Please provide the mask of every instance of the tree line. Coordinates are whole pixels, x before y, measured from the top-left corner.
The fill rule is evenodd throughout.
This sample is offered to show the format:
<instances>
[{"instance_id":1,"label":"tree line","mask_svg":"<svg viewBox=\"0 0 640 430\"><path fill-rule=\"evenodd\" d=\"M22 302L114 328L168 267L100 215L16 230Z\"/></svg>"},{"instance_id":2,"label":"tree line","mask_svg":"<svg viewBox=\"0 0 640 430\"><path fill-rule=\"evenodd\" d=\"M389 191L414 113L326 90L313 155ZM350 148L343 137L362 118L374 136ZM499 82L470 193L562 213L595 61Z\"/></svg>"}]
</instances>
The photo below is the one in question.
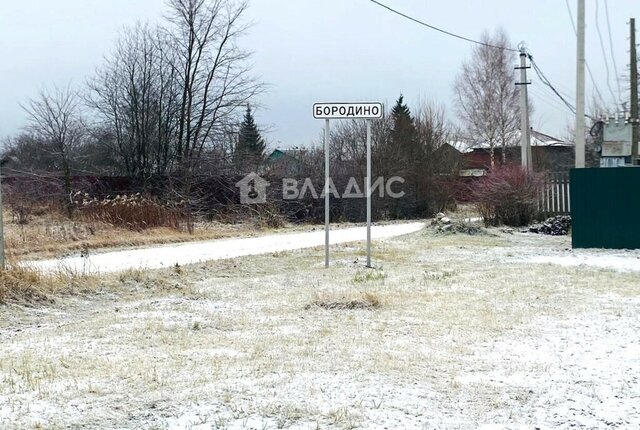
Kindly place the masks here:
<instances>
[{"instance_id":1,"label":"tree line","mask_svg":"<svg viewBox=\"0 0 640 430\"><path fill-rule=\"evenodd\" d=\"M163 197L195 202L194 185L202 176L231 175L256 171L273 175L284 174L266 160L266 142L255 120L252 104L264 87L252 74L248 63L249 53L240 47L239 40L248 27L243 19L248 3L223 0L169 0L165 22L155 26L139 23L123 31L112 50L81 89L55 87L41 90L38 96L22 104L29 120L25 131L9 141L5 153L14 156L23 172L55 173L61 176L65 195L72 195L72 175L107 175L133 178L144 187L158 177L170 177L169 191ZM373 122L373 163L375 176L401 176L404 180L405 198L378 204L380 216L397 217L423 216L443 208L452 195L451 177L455 177L461 161L455 152L447 149L447 142L462 139L471 143L488 143L493 164L495 148L513 144L514 133L519 127L518 89L513 83L514 53L508 50L491 48L487 45L507 47L511 44L503 31L481 36L484 44L474 48L470 60L464 64L454 84L455 108L459 122L455 124L448 120L445 108L437 103L426 103L411 112L402 94L384 118ZM333 177L365 175L365 121L339 121L329 137ZM321 178L324 161L320 144L295 154L296 174ZM232 188L231 179L226 186Z\"/></svg>"},{"instance_id":2,"label":"tree line","mask_svg":"<svg viewBox=\"0 0 640 430\"><path fill-rule=\"evenodd\" d=\"M58 87L43 89L37 96L23 104L29 122L24 132L10 140L7 152L21 161L21 167L27 171L58 172L64 176L67 184L72 173L82 173L129 176L144 182L157 175L175 174L187 178L215 164L232 163L236 150L264 152L264 146L236 147L243 112L251 119L250 102L264 87L251 73L248 63L249 54L237 43L248 27L243 18L248 3L222 0L168 0L166 20L158 26L141 24L125 29L112 50L82 88Z\"/></svg>"}]
</instances>

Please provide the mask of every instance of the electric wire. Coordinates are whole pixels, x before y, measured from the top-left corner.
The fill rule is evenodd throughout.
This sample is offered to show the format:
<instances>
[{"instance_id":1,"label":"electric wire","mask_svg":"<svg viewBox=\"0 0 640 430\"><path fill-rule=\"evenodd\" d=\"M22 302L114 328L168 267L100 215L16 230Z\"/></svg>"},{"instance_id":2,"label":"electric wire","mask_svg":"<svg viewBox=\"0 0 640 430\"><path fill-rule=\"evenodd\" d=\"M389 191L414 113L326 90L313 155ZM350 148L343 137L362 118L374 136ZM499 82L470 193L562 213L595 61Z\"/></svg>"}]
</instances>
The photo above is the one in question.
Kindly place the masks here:
<instances>
[{"instance_id":1,"label":"electric wire","mask_svg":"<svg viewBox=\"0 0 640 430\"><path fill-rule=\"evenodd\" d=\"M608 0L604 0L607 27L609 40L610 51L610 55L612 60L615 76L615 80L617 87L619 100L622 100L622 94L620 84L620 75L619 75L616 61L614 53L613 41L611 28L609 14L608 4Z\"/></svg>"},{"instance_id":2,"label":"electric wire","mask_svg":"<svg viewBox=\"0 0 640 430\"><path fill-rule=\"evenodd\" d=\"M404 18L441 33L472 43L496 49L506 50L512 52L520 52L520 50L512 48L494 45L468 38L442 29L426 23L394 9L376 0L369 0L373 3L387 10ZM561 94L561 92L554 87L544 74L538 65L533 61L533 57L529 54L527 54L535 72L543 83L552 90L553 94L560 99L569 110L574 114L576 113L575 107L565 99L567 98Z\"/></svg>"},{"instance_id":3,"label":"electric wire","mask_svg":"<svg viewBox=\"0 0 640 430\"><path fill-rule=\"evenodd\" d=\"M575 106L564 97L551 83L533 59L533 58L529 53L528 57L531 62L533 70L534 70L540 79L564 104L573 114L576 114L576 110ZM596 120L590 115L585 112L584 116L592 120Z\"/></svg>"},{"instance_id":4,"label":"electric wire","mask_svg":"<svg viewBox=\"0 0 640 430\"><path fill-rule=\"evenodd\" d=\"M575 107L570 103L566 99L551 83L542 71L529 53L528 57L531 63L533 69L539 78L542 82L544 84L551 89L556 96L562 101L567 108L569 108L572 113L576 113Z\"/></svg>"},{"instance_id":5,"label":"electric wire","mask_svg":"<svg viewBox=\"0 0 640 430\"><path fill-rule=\"evenodd\" d=\"M610 81L610 75L609 62L607 56L604 42L600 28L599 21L599 5L600 1L596 0L595 5L595 20L596 28L599 39L601 49L606 72L606 79L607 87L613 99L614 103L617 109L617 99L612 89Z\"/></svg>"},{"instance_id":6,"label":"electric wire","mask_svg":"<svg viewBox=\"0 0 640 430\"><path fill-rule=\"evenodd\" d=\"M537 86L531 85L528 89L533 98L540 101L549 106L559 111L566 113L567 108L557 97L552 91L548 90L548 86Z\"/></svg>"},{"instance_id":7,"label":"electric wire","mask_svg":"<svg viewBox=\"0 0 640 430\"><path fill-rule=\"evenodd\" d=\"M607 103L605 102L603 97L596 82L588 62L589 61L585 61L586 68L593 86L598 97L604 108ZM574 20L572 11L568 0L564 0L569 14L570 20L575 34L577 37L577 31L576 24Z\"/></svg>"},{"instance_id":8,"label":"electric wire","mask_svg":"<svg viewBox=\"0 0 640 430\"><path fill-rule=\"evenodd\" d=\"M459 35L424 22L410 16L392 8L376 0L369 0L373 3L392 12L404 18L412 21L421 25L450 36L472 43L496 49L504 50L514 52L519 52L519 50L513 48L495 45L476 40L463 36Z\"/></svg>"}]
</instances>

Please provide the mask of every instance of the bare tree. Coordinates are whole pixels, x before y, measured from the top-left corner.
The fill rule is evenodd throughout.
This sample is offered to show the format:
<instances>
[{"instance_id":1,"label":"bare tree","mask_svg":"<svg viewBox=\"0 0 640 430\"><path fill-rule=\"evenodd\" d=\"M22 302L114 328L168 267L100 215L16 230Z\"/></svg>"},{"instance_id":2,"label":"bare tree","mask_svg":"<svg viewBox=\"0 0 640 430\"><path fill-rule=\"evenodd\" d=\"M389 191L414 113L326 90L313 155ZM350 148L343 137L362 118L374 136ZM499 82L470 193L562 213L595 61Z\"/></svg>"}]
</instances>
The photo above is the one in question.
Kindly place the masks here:
<instances>
[{"instance_id":1,"label":"bare tree","mask_svg":"<svg viewBox=\"0 0 640 430\"><path fill-rule=\"evenodd\" d=\"M497 30L493 37L486 31L480 39L486 45L478 45L473 48L471 60L463 64L461 73L457 77L454 85L456 108L464 127L467 140L475 144L484 143L489 146L492 168L495 163L495 147L502 147L503 164L506 160L506 147L517 142L517 131L520 123L519 110L519 91L514 84L513 66L516 60L515 54L511 51L494 47L506 48L511 45L504 30Z\"/></svg>"},{"instance_id":2,"label":"bare tree","mask_svg":"<svg viewBox=\"0 0 640 430\"><path fill-rule=\"evenodd\" d=\"M96 75L88 84L89 89L88 104L98 115L98 129L103 130L101 142L117 154L121 169L126 175L146 180L153 174L165 174L171 167L175 153L174 148L177 122L178 100L177 72L171 67L175 54L164 31L137 24L134 28L125 30L118 41L112 54L106 58L105 64L99 69Z\"/></svg>"},{"instance_id":3,"label":"bare tree","mask_svg":"<svg viewBox=\"0 0 640 430\"><path fill-rule=\"evenodd\" d=\"M171 187L171 191L187 204L188 220L197 203L192 198L193 179L203 155L217 141L224 140L230 125L237 124L239 115L250 99L260 91L261 87L251 75L247 61L249 54L238 46L238 39L247 29L241 18L248 7L245 1L238 3L227 0L168 0L170 26L166 30L176 54L171 66L176 71L179 89L176 142L175 146L178 177ZM192 231L190 222L187 228Z\"/></svg>"},{"instance_id":4,"label":"bare tree","mask_svg":"<svg viewBox=\"0 0 640 430\"><path fill-rule=\"evenodd\" d=\"M241 19L247 7L247 2L233 3L226 0L169 0L170 13L169 18L174 27L168 29L176 54L172 66L178 73L180 92L176 147L177 159L183 169L192 169L194 164L203 152L205 146L225 131L229 124L237 122L239 108L246 106L249 99L257 94L262 87L250 76L246 61L250 54L239 48L237 41L247 28Z\"/></svg>"},{"instance_id":5,"label":"bare tree","mask_svg":"<svg viewBox=\"0 0 640 430\"><path fill-rule=\"evenodd\" d=\"M48 151L56 160L55 166L63 175L64 190L69 198L65 199L68 215L72 216L71 194L72 190L71 177L71 166L74 155L78 147L82 144L82 140L85 133L85 127L82 123L78 93L68 87L61 89L56 87L51 90L43 89L36 98L31 99L23 106L28 118L28 124L27 128L35 138L43 142L43 151Z\"/></svg>"},{"instance_id":6,"label":"bare tree","mask_svg":"<svg viewBox=\"0 0 640 430\"><path fill-rule=\"evenodd\" d=\"M452 167L451 163L453 160L438 151L448 142L450 135L450 131L446 118L445 107L434 102L426 102L419 106L416 111L414 120L420 145L425 158L422 161L421 171L423 175L430 175L436 172L451 172Z\"/></svg>"}]
</instances>

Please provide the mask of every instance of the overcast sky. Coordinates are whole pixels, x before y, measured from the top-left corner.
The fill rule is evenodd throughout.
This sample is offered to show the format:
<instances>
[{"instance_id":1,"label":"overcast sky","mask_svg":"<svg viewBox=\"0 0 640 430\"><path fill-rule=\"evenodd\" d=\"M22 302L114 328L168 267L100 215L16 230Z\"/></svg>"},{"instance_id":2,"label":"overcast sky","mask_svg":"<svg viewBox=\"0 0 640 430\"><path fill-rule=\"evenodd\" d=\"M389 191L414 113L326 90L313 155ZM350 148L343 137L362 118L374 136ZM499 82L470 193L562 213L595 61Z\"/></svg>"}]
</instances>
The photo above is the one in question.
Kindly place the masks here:
<instances>
[{"instance_id":1,"label":"overcast sky","mask_svg":"<svg viewBox=\"0 0 640 430\"><path fill-rule=\"evenodd\" d=\"M391 105L402 91L411 108L426 100L433 100L446 106L454 120L452 84L462 62L470 57L471 45L425 28L393 14L366 0L253 0L246 18L255 24L240 43L253 52L254 73L270 86L256 113L257 121L270 130L266 136L272 147L307 146L319 136L322 123L312 118L312 103L320 101L381 101ZM25 116L19 105L45 85L81 85L101 63L103 55L111 49L121 29L138 21L159 22L165 10L164 0L0 0L0 137L17 133L25 123ZM529 3L503 0L380 0L385 4L431 24L471 38L478 38L485 29L504 28L514 44L525 40L530 51L551 82L573 99L575 92L575 36L564 0L537 0ZM596 2L599 6L600 29L608 56L610 52L604 0L587 0L587 59L604 100L611 105L618 93L612 59L608 57L610 78L608 87L605 65L596 26ZM531 76L531 94L536 111L531 123L537 130L563 138L567 124L573 121L569 112L535 76ZM628 19L640 11L637 0L611 0L609 4L613 51L619 74L628 74ZM593 85L587 74L587 92L593 94ZM576 0L568 0L575 18ZM621 91L627 91L628 85L623 82Z\"/></svg>"}]
</instances>

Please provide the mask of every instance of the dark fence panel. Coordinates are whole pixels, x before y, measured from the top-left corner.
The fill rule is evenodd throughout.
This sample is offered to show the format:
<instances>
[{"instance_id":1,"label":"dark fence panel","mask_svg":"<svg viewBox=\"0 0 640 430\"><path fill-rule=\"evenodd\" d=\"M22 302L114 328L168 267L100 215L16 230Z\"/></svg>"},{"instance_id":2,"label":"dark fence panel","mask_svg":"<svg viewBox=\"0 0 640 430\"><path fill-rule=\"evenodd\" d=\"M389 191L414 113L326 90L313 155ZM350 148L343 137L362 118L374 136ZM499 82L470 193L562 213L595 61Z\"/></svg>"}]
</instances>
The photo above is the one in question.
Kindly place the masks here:
<instances>
[{"instance_id":1,"label":"dark fence panel","mask_svg":"<svg viewBox=\"0 0 640 430\"><path fill-rule=\"evenodd\" d=\"M570 174L571 190L572 238L573 248L592 248L635 249L640 248L640 168L604 168L572 169Z\"/></svg>"}]
</instances>

